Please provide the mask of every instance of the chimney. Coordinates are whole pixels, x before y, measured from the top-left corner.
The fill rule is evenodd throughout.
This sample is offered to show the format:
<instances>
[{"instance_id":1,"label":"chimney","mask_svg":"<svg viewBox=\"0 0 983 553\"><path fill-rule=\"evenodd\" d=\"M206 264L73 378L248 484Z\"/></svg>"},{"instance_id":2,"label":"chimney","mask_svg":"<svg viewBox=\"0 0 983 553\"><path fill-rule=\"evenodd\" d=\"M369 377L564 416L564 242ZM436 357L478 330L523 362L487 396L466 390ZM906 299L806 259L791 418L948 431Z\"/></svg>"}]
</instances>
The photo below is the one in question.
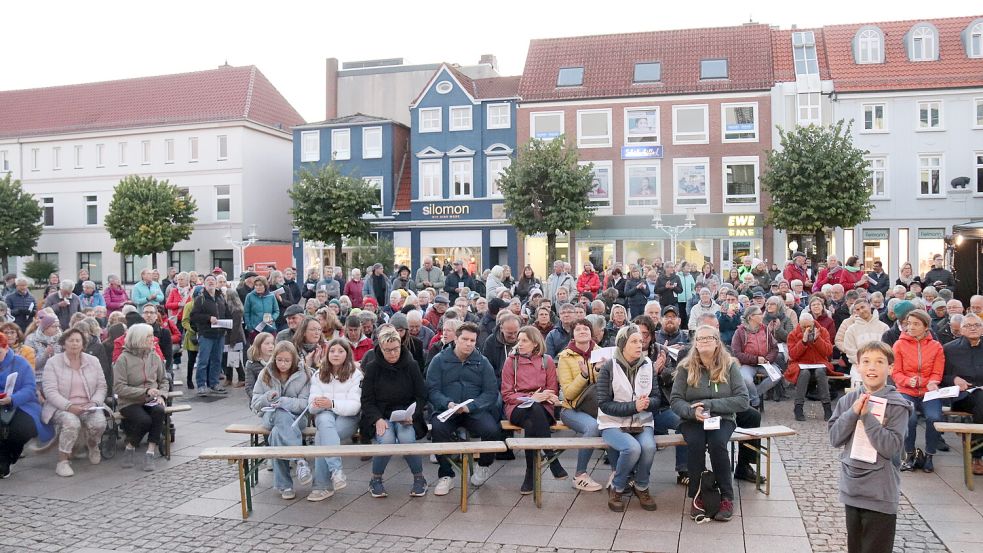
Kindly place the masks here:
<instances>
[{"instance_id":1,"label":"chimney","mask_svg":"<svg viewBox=\"0 0 983 553\"><path fill-rule=\"evenodd\" d=\"M485 54L480 57L479 64L484 64L489 65L497 74L498 68L497 59L495 55L491 54Z\"/></svg>"},{"instance_id":2,"label":"chimney","mask_svg":"<svg viewBox=\"0 0 983 553\"><path fill-rule=\"evenodd\" d=\"M337 117L338 107L338 58L326 58L326 111L325 119L329 120Z\"/></svg>"}]
</instances>

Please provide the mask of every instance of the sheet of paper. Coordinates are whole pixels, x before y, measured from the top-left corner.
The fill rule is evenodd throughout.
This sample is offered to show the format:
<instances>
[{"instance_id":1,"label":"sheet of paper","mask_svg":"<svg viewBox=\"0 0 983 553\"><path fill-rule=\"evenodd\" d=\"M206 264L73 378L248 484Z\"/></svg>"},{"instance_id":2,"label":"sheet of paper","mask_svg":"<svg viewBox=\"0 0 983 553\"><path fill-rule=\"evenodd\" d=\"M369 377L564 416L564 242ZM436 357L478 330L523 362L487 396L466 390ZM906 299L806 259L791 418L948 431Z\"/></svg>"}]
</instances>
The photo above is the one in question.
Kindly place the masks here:
<instances>
[{"instance_id":1,"label":"sheet of paper","mask_svg":"<svg viewBox=\"0 0 983 553\"><path fill-rule=\"evenodd\" d=\"M416 408L416 404L414 401L407 409L403 410L397 410L392 412L390 418L391 422L407 423L411 423Z\"/></svg>"},{"instance_id":2,"label":"sheet of paper","mask_svg":"<svg viewBox=\"0 0 983 553\"><path fill-rule=\"evenodd\" d=\"M465 406L471 403L473 403L474 399L469 399L448 409L438 415L438 419L441 422L445 422Z\"/></svg>"},{"instance_id":3,"label":"sheet of paper","mask_svg":"<svg viewBox=\"0 0 983 553\"><path fill-rule=\"evenodd\" d=\"M875 463L877 459L877 452L869 440L865 430L863 420L858 420L855 427L854 436L850 453L850 458L870 463Z\"/></svg>"},{"instance_id":4,"label":"sheet of paper","mask_svg":"<svg viewBox=\"0 0 983 553\"><path fill-rule=\"evenodd\" d=\"M517 408L525 409L530 407L536 403L532 397L527 396L523 396L516 399L520 402Z\"/></svg>"},{"instance_id":5,"label":"sheet of paper","mask_svg":"<svg viewBox=\"0 0 983 553\"><path fill-rule=\"evenodd\" d=\"M779 352L783 354L788 355L788 349L787 344L783 343L778 343L778 348Z\"/></svg>"},{"instance_id":6,"label":"sheet of paper","mask_svg":"<svg viewBox=\"0 0 983 553\"><path fill-rule=\"evenodd\" d=\"M720 416L714 416L704 420L704 430L717 430L720 428L721 418Z\"/></svg>"},{"instance_id":7,"label":"sheet of paper","mask_svg":"<svg viewBox=\"0 0 983 553\"><path fill-rule=\"evenodd\" d=\"M777 381L781 379L782 375L777 367L771 363L765 363L760 364L766 371L769 377L773 381Z\"/></svg>"},{"instance_id":8,"label":"sheet of paper","mask_svg":"<svg viewBox=\"0 0 983 553\"><path fill-rule=\"evenodd\" d=\"M602 362L606 360L613 359L614 355L615 347L605 347L603 348L595 348L591 353L590 359L590 363L594 364Z\"/></svg>"},{"instance_id":9,"label":"sheet of paper","mask_svg":"<svg viewBox=\"0 0 983 553\"><path fill-rule=\"evenodd\" d=\"M232 329L233 319L218 319L217 322L211 325L211 328L215 328Z\"/></svg>"},{"instance_id":10,"label":"sheet of paper","mask_svg":"<svg viewBox=\"0 0 983 553\"><path fill-rule=\"evenodd\" d=\"M254 328L255 331L259 332L263 332L268 325L267 324L264 320L257 324ZM227 328L231 329L231 325Z\"/></svg>"},{"instance_id":11,"label":"sheet of paper","mask_svg":"<svg viewBox=\"0 0 983 553\"><path fill-rule=\"evenodd\" d=\"M4 391L7 395L11 395L14 393L18 374L16 372L12 372L8 376L5 383Z\"/></svg>"},{"instance_id":12,"label":"sheet of paper","mask_svg":"<svg viewBox=\"0 0 983 553\"><path fill-rule=\"evenodd\" d=\"M747 428L737 427L734 432L752 436L760 436L764 434L757 428Z\"/></svg>"},{"instance_id":13,"label":"sheet of paper","mask_svg":"<svg viewBox=\"0 0 983 553\"><path fill-rule=\"evenodd\" d=\"M823 364L799 364L800 370L825 369L825 365Z\"/></svg>"},{"instance_id":14,"label":"sheet of paper","mask_svg":"<svg viewBox=\"0 0 983 553\"><path fill-rule=\"evenodd\" d=\"M952 386L940 388L934 391L927 391L923 398L923 401L929 401L946 398L953 398L958 397L960 391L958 386Z\"/></svg>"},{"instance_id":15,"label":"sheet of paper","mask_svg":"<svg viewBox=\"0 0 983 553\"><path fill-rule=\"evenodd\" d=\"M285 288L279 288L275 290L274 289L273 294L278 296L283 294L286 290Z\"/></svg>"},{"instance_id":16,"label":"sheet of paper","mask_svg":"<svg viewBox=\"0 0 983 553\"><path fill-rule=\"evenodd\" d=\"M306 287L309 290L313 290L315 286L316 285L312 283L308 283L307 282Z\"/></svg>"}]
</instances>

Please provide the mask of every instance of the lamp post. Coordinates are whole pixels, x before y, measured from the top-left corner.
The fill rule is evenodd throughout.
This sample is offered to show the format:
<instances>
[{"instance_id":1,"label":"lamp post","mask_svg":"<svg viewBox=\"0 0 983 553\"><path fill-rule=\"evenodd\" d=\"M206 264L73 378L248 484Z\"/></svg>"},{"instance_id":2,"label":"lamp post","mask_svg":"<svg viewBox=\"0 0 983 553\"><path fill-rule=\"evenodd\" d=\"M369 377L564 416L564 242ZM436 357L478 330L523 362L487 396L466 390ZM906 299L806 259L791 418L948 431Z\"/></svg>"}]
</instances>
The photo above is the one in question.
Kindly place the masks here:
<instances>
[{"instance_id":1,"label":"lamp post","mask_svg":"<svg viewBox=\"0 0 983 553\"><path fill-rule=\"evenodd\" d=\"M652 222L652 227L656 229L664 232L670 236L672 246L671 253L672 259L675 263L675 259L677 252L677 240L680 235L695 226L695 221L694 210L690 208L686 210L687 214L683 225L674 226L663 224L661 210L657 208L654 211Z\"/></svg>"},{"instance_id":2,"label":"lamp post","mask_svg":"<svg viewBox=\"0 0 983 553\"><path fill-rule=\"evenodd\" d=\"M226 242L239 250L239 259L240 263L239 268L239 274L245 270L245 265L244 252L246 248L258 241L258 238L256 230L256 224L249 225L249 232L242 240L234 240L231 233L231 226L224 238Z\"/></svg>"}]
</instances>

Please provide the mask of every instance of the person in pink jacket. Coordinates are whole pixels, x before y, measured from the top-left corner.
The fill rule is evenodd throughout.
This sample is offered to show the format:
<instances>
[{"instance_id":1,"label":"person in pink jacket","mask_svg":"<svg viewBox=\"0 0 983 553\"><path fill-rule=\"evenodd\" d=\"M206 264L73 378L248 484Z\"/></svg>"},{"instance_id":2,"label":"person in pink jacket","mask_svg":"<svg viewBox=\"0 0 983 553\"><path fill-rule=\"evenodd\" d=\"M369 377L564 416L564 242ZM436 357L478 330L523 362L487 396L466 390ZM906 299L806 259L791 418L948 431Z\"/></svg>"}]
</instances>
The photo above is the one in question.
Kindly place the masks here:
<instances>
[{"instance_id":1,"label":"person in pink jacket","mask_svg":"<svg viewBox=\"0 0 983 553\"><path fill-rule=\"evenodd\" d=\"M121 284L119 276L115 274L109 274L107 277L108 286L103 291L103 295L108 313L112 313L121 309L124 303L129 300L127 293Z\"/></svg>"}]
</instances>

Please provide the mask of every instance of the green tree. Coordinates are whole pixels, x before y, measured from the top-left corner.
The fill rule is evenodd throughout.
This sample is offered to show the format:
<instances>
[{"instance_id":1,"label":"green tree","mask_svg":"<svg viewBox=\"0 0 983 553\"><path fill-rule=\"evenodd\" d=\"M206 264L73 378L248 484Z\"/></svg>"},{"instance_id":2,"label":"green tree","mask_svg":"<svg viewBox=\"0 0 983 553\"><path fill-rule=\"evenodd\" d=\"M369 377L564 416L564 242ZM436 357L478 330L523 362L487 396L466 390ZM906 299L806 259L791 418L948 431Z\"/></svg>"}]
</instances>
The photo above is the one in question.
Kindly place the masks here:
<instances>
[{"instance_id":1,"label":"green tree","mask_svg":"<svg viewBox=\"0 0 983 553\"><path fill-rule=\"evenodd\" d=\"M197 207L194 199L165 180L159 181L154 178L131 175L122 179L116 187L104 223L105 227L115 242L114 250L124 255L151 256L153 268L157 269L156 253L170 250L175 243L190 238L196 218Z\"/></svg>"},{"instance_id":2,"label":"green tree","mask_svg":"<svg viewBox=\"0 0 983 553\"><path fill-rule=\"evenodd\" d=\"M870 175L869 163L863 157L869 152L854 147L851 132L852 123L848 124L841 120L830 128L812 125L787 131L779 128L781 149L768 151L767 167L760 179L764 189L768 192L773 202L766 217L766 224L788 231L815 234L817 260L825 260L827 248L825 237L826 228L852 228L870 219L873 206L870 200L871 190L867 180Z\"/></svg>"},{"instance_id":3,"label":"green tree","mask_svg":"<svg viewBox=\"0 0 983 553\"><path fill-rule=\"evenodd\" d=\"M8 173L0 179L0 206L4 206L0 213L0 273L6 274L8 270L8 256L26 256L32 254L43 229L42 216L42 209L32 194L26 192L22 189L20 180L12 180L12 176Z\"/></svg>"},{"instance_id":4,"label":"green tree","mask_svg":"<svg viewBox=\"0 0 983 553\"><path fill-rule=\"evenodd\" d=\"M348 244L352 252L352 268L359 268L364 271L366 267L370 267L376 263L381 263L385 269L389 269L393 267L395 255L393 242L388 240L373 240L370 238L359 238L348 241Z\"/></svg>"},{"instance_id":5,"label":"green tree","mask_svg":"<svg viewBox=\"0 0 983 553\"><path fill-rule=\"evenodd\" d=\"M522 233L528 235L540 233L546 233L549 263L556 260L556 234L573 232L586 226L593 212L588 196L593 181L593 164L579 166L576 150L566 144L565 137L561 137L548 141L532 139L521 148L515 161L504 172L499 181L499 186L504 198L504 206L509 223Z\"/></svg>"},{"instance_id":6,"label":"green tree","mask_svg":"<svg viewBox=\"0 0 983 553\"><path fill-rule=\"evenodd\" d=\"M52 273L58 272L58 266L51 261L34 259L26 263L23 270L23 274L34 281L35 285L44 286Z\"/></svg>"},{"instance_id":7,"label":"green tree","mask_svg":"<svg viewBox=\"0 0 983 553\"><path fill-rule=\"evenodd\" d=\"M319 167L306 167L299 170L296 182L288 194L295 204L290 212L303 240L317 241L327 244L335 244L335 262L340 265L342 258L342 246L344 238L368 238L372 227L368 215L377 216L375 207L380 200L377 188L358 177L343 175L333 163Z\"/></svg>"}]
</instances>

